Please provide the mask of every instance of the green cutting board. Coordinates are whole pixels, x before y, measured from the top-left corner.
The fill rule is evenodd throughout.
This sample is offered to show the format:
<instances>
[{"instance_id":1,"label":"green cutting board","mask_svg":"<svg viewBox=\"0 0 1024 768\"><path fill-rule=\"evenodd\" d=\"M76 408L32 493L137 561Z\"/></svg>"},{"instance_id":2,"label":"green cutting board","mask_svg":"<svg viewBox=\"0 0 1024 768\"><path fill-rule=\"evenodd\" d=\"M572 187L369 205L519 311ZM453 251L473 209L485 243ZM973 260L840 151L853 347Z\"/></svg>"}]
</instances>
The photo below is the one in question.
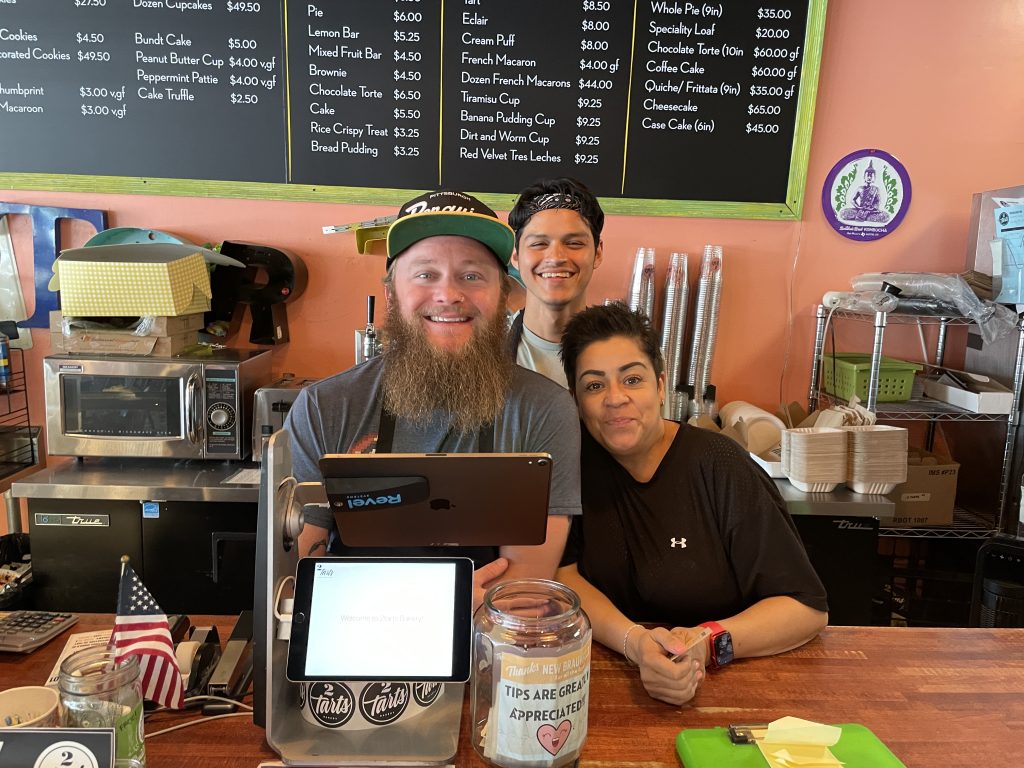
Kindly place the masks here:
<instances>
[{"instance_id":1,"label":"green cutting board","mask_svg":"<svg viewBox=\"0 0 1024 768\"><path fill-rule=\"evenodd\" d=\"M685 768L765 768L766 762L756 745L736 745L730 742L727 728L685 730L679 733L676 740L676 748ZM844 768L906 768L869 729L859 724L843 724L838 726L843 731L840 739L831 749L832 755L845 764Z\"/></svg>"}]
</instances>

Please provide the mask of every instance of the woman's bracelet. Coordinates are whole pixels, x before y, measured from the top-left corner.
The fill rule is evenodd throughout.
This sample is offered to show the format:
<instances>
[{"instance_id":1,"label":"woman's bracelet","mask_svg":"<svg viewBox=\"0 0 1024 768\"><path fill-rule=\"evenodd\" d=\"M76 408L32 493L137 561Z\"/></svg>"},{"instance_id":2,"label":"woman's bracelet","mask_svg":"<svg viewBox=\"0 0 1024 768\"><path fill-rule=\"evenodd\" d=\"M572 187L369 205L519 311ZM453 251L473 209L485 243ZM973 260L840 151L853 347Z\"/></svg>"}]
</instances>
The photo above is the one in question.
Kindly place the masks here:
<instances>
[{"instance_id":1,"label":"woman's bracelet","mask_svg":"<svg viewBox=\"0 0 1024 768\"><path fill-rule=\"evenodd\" d=\"M627 653L627 644L631 633L637 629L643 629L642 625L638 624L634 624L626 630L623 638L622 649L622 654L629 663L637 665L632 659L630 659Z\"/></svg>"}]
</instances>

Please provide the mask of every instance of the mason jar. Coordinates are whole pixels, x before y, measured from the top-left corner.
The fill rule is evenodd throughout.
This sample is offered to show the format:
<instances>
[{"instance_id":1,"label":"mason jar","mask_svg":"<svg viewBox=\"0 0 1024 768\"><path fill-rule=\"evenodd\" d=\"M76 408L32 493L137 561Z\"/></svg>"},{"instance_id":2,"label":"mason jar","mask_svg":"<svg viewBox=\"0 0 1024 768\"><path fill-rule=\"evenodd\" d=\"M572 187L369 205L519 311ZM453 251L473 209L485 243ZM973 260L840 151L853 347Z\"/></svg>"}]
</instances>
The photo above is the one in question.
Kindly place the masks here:
<instances>
[{"instance_id":1,"label":"mason jar","mask_svg":"<svg viewBox=\"0 0 1024 768\"><path fill-rule=\"evenodd\" d=\"M590 678L591 626L574 590L552 580L528 579L502 583L489 590L475 616L471 692L474 749L488 764L502 768L560 768L577 764L586 737Z\"/></svg>"},{"instance_id":2,"label":"mason jar","mask_svg":"<svg viewBox=\"0 0 1024 768\"><path fill-rule=\"evenodd\" d=\"M115 768L145 768L145 752L143 722L143 700L138 656L129 656L116 663L113 653L107 649L87 648L70 655L61 663L58 685L61 698L61 723L66 728L113 728L115 737Z\"/></svg>"}]
</instances>

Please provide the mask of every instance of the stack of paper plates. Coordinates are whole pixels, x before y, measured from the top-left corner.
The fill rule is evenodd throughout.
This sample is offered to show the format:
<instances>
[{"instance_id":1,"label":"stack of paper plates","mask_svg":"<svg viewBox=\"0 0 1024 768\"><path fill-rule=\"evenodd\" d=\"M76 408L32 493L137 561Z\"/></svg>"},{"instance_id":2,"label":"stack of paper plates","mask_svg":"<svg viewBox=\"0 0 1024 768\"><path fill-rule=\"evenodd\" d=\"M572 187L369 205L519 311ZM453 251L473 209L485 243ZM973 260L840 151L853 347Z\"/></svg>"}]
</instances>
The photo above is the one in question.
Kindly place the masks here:
<instances>
[{"instance_id":1,"label":"stack of paper plates","mask_svg":"<svg viewBox=\"0 0 1024 768\"><path fill-rule=\"evenodd\" d=\"M784 472L794 486L803 492L827 492L832 490L847 478L847 435L844 430L835 428L797 428L784 430L782 434L782 466Z\"/></svg>"},{"instance_id":2,"label":"stack of paper plates","mask_svg":"<svg viewBox=\"0 0 1024 768\"><path fill-rule=\"evenodd\" d=\"M863 494L887 494L907 479L907 463L908 431L904 428L877 424L869 426L844 427L849 434L849 454L847 484L852 491Z\"/></svg>"}]
</instances>

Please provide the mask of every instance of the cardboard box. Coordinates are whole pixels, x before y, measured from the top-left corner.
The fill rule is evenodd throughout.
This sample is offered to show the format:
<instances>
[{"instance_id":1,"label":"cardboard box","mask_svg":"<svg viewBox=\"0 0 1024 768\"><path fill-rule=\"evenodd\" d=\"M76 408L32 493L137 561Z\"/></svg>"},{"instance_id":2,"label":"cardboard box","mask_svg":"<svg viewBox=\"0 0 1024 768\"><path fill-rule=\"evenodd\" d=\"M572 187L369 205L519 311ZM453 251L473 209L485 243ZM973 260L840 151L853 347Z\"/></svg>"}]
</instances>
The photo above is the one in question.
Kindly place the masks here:
<instances>
[{"instance_id":1,"label":"cardboard box","mask_svg":"<svg viewBox=\"0 0 1024 768\"><path fill-rule=\"evenodd\" d=\"M129 335L95 333L83 331L66 336L59 333L50 333L52 352L59 352L122 355L141 355L164 356L175 355L198 342L198 331L191 331L167 337L155 336L140 337Z\"/></svg>"},{"instance_id":2,"label":"cardboard box","mask_svg":"<svg viewBox=\"0 0 1024 768\"><path fill-rule=\"evenodd\" d=\"M66 316L90 317L103 316L126 317L149 316L176 316L209 311L212 294L204 249L193 245L169 243L149 243L96 246L65 250L54 263L54 276L47 287L61 292L61 313Z\"/></svg>"},{"instance_id":3,"label":"cardboard box","mask_svg":"<svg viewBox=\"0 0 1024 768\"><path fill-rule=\"evenodd\" d=\"M1010 414L1013 403L1013 393L997 381L986 376L957 371L954 378L947 374L943 374L938 377L927 377L924 382L924 395L945 402L974 413L985 414Z\"/></svg>"},{"instance_id":4,"label":"cardboard box","mask_svg":"<svg viewBox=\"0 0 1024 768\"><path fill-rule=\"evenodd\" d=\"M781 449L781 443L765 451L760 454L750 453L751 458L772 478L785 478L787 477L782 468Z\"/></svg>"},{"instance_id":5,"label":"cardboard box","mask_svg":"<svg viewBox=\"0 0 1024 768\"><path fill-rule=\"evenodd\" d=\"M942 456L924 451L912 450L908 456L908 466L907 481L897 486L887 497L895 503L895 510L892 519L879 520L881 527L894 528L907 528L921 526L939 526L952 524L959 464L948 457ZM912 463L915 456L921 459L922 463Z\"/></svg>"},{"instance_id":6,"label":"cardboard box","mask_svg":"<svg viewBox=\"0 0 1024 768\"><path fill-rule=\"evenodd\" d=\"M178 316L158 316L145 318L145 333L141 334L134 330L95 327L95 321L84 320L79 328L74 317L66 317L59 311L51 311L49 317L51 333L66 335L87 332L99 335L111 334L120 336L143 337L149 336L166 337L183 334L189 331L203 330L205 317L204 312Z\"/></svg>"}]
</instances>

